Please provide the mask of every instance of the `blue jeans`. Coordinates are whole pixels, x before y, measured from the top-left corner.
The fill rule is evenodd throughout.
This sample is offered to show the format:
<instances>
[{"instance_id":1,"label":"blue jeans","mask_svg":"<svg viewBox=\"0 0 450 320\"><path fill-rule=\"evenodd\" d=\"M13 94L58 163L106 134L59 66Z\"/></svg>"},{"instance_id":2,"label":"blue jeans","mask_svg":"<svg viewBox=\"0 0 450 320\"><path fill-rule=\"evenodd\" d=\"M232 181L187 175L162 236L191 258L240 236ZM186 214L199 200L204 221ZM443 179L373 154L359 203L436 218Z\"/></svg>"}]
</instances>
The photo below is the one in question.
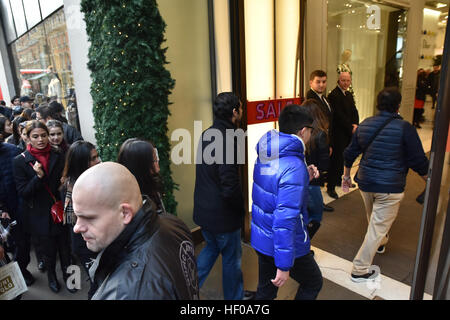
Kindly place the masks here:
<instances>
[{"instance_id":1,"label":"blue jeans","mask_svg":"<svg viewBox=\"0 0 450 320\"><path fill-rule=\"evenodd\" d=\"M199 280L199 286L201 288L210 271L214 265L219 255L222 254L222 276L224 299L227 300L243 300L243 277L241 269L241 258L242 254L241 239L241 229L230 233L217 234L213 234L205 230L201 230L206 243L206 245L197 258L197 264Z\"/></svg>"},{"instance_id":2,"label":"blue jeans","mask_svg":"<svg viewBox=\"0 0 450 320\"><path fill-rule=\"evenodd\" d=\"M308 188L309 194L309 198L307 207L309 220L308 223L314 220L314 221L321 222L323 214L323 197L321 191L320 186L310 185Z\"/></svg>"}]
</instances>

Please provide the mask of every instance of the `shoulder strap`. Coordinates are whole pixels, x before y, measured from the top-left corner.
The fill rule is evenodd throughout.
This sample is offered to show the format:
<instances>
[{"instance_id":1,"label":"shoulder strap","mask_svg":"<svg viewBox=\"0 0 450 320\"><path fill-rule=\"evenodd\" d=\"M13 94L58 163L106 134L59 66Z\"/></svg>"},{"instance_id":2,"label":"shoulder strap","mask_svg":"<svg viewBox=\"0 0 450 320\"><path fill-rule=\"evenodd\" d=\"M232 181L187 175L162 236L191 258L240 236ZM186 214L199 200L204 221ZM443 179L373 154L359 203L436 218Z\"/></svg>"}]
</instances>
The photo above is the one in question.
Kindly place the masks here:
<instances>
[{"instance_id":1,"label":"shoulder strap","mask_svg":"<svg viewBox=\"0 0 450 320\"><path fill-rule=\"evenodd\" d=\"M369 147L378 135L389 123L395 119L394 117L390 117L382 124L372 136L369 141L367 145L363 148L362 153L363 155Z\"/></svg>"}]
</instances>

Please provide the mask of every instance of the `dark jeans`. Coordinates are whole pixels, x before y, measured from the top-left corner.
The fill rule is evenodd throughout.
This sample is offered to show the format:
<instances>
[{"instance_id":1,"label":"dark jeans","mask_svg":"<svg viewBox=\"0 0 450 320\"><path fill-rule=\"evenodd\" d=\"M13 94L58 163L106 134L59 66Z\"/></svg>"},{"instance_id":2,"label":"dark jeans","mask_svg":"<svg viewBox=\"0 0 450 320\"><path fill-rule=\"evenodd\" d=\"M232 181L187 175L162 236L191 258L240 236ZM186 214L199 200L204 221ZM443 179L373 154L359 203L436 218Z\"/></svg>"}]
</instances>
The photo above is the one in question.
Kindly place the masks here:
<instances>
[{"instance_id":1,"label":"dark jeans","mask_svg":"<svg viewBox=\"0 0 450 320\"><path fill-rule=\"evenodd\" d=\"M323 278L319 267L314 259L312 252L294 260L294 264L290 271L290 277L299 283L299 287L294 300L315 300L317 297L323 285ZM259 279L255 300L274 300L277 296L278 288L272 284L271 280L275 279L277 271L273 257L264 255L256 251L258 255L259 269Z\"/></svg>"},{"instance_id":2,"label":"dark jeans","mask_svg":"<svg viewBox=\"0 0 450 320\"><path fill-rule=\"evenodd\" d=\"M197 263L199 282L199 286L201 288L210 271L214 265L220 253L222 256L222 276L224 299L227 300L243 300L243 277L241 269L241 259L242 255L241 238L241 228L233 232L220 234L214 234L205 230L201 231L206 242L206 245L200 253L197 259Z\"/></svg>"}]
</instances>

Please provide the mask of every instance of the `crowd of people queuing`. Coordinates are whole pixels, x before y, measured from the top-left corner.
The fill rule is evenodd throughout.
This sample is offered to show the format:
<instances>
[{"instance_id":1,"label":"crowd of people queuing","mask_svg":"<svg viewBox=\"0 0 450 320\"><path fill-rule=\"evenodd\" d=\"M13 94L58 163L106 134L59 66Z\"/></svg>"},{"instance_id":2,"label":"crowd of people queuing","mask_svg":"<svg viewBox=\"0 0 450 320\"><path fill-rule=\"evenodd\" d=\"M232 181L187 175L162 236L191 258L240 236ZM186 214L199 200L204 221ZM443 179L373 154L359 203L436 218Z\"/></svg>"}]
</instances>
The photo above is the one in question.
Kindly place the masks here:
<instances>
[{"instance_id":1,"label":"crowd of people queuing","mask_svg":"<svg viewBox=\"0 0 450 320\"><path fill-rule=\"evenodd\" d=\"M183 222L166 211L163 202L157 150L150 142L135 138L126 140L121 147L116 162L101 163L96 147L83 139L77 129L69 125L62 114L63 108L58 102L44 103L35 108L28 97L16 97L11 101L14 107L0 118L0 161L1 165L0 202L2 217L17 220L18 224L13 233L13 259L17 261L27 285L31 286L36 279L29 270L31 245L35 248L39 271L47 272L49 288L56 293L62 289L56 272L57 258L59 254L63 282L67 285L67 267L78 262L89 276L91 286L88 295L89 299L198 299L201 288L218 257L222 255L223 293L226 300L259 299L275 299L279 288L291 277L300 283L295 299L316 299L322 287L323 279L311 248L311 240L320 228L324 210L334 210L324 204L321 190L326 184L328 195L338 198L334 187L341 186L345 192L354 186L349 170L357 157L363 154L356 177L365 206L368 223L366 238L353 262L351 280L357 283L372 280L374 275L370 267L375 254L384 252L390 228L397 214L406 183L406 174L410 167L426 180L428 163L416 130L398 114L401 96L397 88L386 88L377 95L378 114L360 123L353 95L348 90L351 84L351 73L341 72L335 89L326 97L327 73L318 69L310 75L310 90L303 104L286 106L279 116L279 130L271 130L261 137L256 148L258 156L254 167L252 193L251 244L258 257L258 284L256 292L245 291L241 267L241 233L245 212L235 140L223 139L223 161L196 163L193 218L200 227L206 245L195 259L192 234ZM214 124L201 135L209 135L211 130L220 131L225 138L227 130L237 130L242 119L242 102L234 93L226 92L218 95L214 103ZM61 221L57 222L50 212L59 200L63 205ZM199 148L203 152L214 141L201 138ZM230 164L226 153L233 149L234 160ZM0 260L5 254L1 244ZM70 293L78 290L67 286Z\"/></svg>"}]
</instances>

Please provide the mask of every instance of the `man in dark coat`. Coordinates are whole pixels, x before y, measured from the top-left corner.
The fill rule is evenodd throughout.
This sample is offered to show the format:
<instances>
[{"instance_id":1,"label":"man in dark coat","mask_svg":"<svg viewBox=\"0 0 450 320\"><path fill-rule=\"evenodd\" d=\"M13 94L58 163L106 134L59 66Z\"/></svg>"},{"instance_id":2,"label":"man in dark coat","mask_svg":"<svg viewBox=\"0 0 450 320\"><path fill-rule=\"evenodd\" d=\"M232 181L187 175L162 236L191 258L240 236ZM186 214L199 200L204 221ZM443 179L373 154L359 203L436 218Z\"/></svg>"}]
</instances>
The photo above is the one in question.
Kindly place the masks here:
<instances>
[{"instance_id":1,"label":"man in dark coat","mask_svg":"<svg viewBox=\"0 0 450 320\"><path fill-rule=\"evenodd\" d=\"M427 79L428 81L429 94L431 95L432 99L432 109L434 109L436 105L438 90L439 92L440 72L440 66L439 64L435 62L433 66L433 71L429 74Z\"/></svg>"},{"instance_id":2,"label":"man in dark coat","mask_svg":"<svg viewBox=\"0 0 450 320\"><path fill-rule=\"evenodd\" d=\"M401 101L401 95L397 88L385 88L377 95L377 107L379 111L375 116L365 119L356 130L349 145L344 152L345 165L342 186L345 192L351 184L350 170L356 158L362 153L359 169L355 178L362 196L368 222L367 231L363 243L353 261L351 280L355 282L361 282L372 281L379 276L379 271L372 267L373 259L376 253L383 253L388 240L388 233L397 216L400 204L404 196L407 175L410 168L416 171L426 182L429 162L425 154L419 137L415 128L398 114Z\"/></svg>"},{"instance_id":3,"label":"man in dark coat","mask_svg":"<svg viewBox=\"0 0 450 320\"><path fill-rule=\"evenodd\" d=\"M343 173L344 162L343 153L346 147L350 144L352 136L359 124L359 116L355 104L354 97L348 90L351 84L351 76L349 72L341 72L338 80L338 84L334 90L329 94L328 99L331 105L333 114L332 131L331 135L332 139L331 143L333 151L330 161L330 167L328 173L328 177L327 192L330 197L337 199L338 196L335 190L336 186L341 185L341 177Z\"/></svg>"},{"instance_id":4,"label":"man in dark coat","mask_svg":"<svg viewBox=\"0 0 450 320\"><path fill-rule=\"evenodd\" d=\"M223 281L224 299L229 300L243 300L243 280L241 268L241 229L245 213L244 202L239 175L239 167L236 160L237 148L233 135L229 136L230 132L235 133L238 124L242 116L242 105L238 98L233 93L228 92L217 95L214 104L214 111L215 119L213 125L202 134L198 149L201 159L196 162L196 178L194 196L194 222L202 228L202 233L207 245L201 252L197 260L200 287L202 286L215 262L218 256L222 253L223 269ZM230 157L232 150L234 156Z\"/></svg>"},{"instance_id":5,"label":"man in dark coat","mask_svg":"<svg viewBox=\"0 0 450 320\"><path fill-rule=\"evenodd\" d=\"M198 281L193 242L190 231L180 219L170 214L158 214L152 201L146 196L142 197L136 178L127 168L118 163L106 162L92 167L84 172L77 180L73 189L73 207L77 220L73 232L81 234L89 250L99 253L89 271L95 292L90 299L94 300L198 300Z\"/></svg>"},{"instance_id":6,"label":"man in dark coat","mask_svg":"<svg viewBox=\"0 0 450 320\"><path fill-rule=\"evenodd\" d=\"M328 135L331 142L333 137L331 136L332 130L332 112L331 107L326 97L327 75L325 71L321 70L316 70L311 73L310 78L310 87L311 89L307 92L306 99L313 99L317 101L322 111L326 117L329 123L329 129ZM328 205L323 204L324 211L334 211L334 208ZM324 182L328 179L326 176L322 178ZM332 148L330 148L330 153L332 152Z\"/></svg>"}]
</instances>

